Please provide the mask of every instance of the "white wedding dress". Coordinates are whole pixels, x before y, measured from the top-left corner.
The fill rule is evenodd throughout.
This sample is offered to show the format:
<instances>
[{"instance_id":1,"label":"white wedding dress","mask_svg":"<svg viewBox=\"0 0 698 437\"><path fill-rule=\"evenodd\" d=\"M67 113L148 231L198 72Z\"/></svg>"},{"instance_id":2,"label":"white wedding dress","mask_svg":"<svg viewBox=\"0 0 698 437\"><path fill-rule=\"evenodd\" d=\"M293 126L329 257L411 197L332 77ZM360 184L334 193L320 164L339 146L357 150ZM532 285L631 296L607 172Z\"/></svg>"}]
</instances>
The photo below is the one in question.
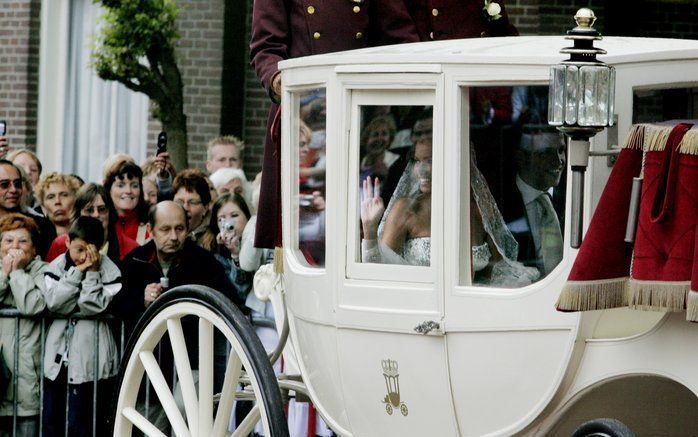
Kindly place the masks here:
<instances>
[{"instance_id":1,"label":"white wedding dress","mask_svg":"<svg viewBox=\"0 0 698 437\"><path fill-rule=\"evenodd\" d=\"M540 275L539 271L535 268L525 266L516 260L518 255L518 243L507 227L485 180L475 163L474 153L471 147L471 189L485 230L495 247L486 242L471 249L474 272L480 272L490 267L490 273L484 278L480 278L473 284L509 288L523 287L536 281ZM413 164L409 162L394 192L381 220L378 231L378 240L362 240L362 262L367 263L375 263L430 266L431 237L418 237L406 239L399 253L395 251L380 241L385 223L396 200L404 197L413 198L419 193L418 186L413 177ZM498 256L492 256L496 252Z\"/></svg>"}]
</instances>

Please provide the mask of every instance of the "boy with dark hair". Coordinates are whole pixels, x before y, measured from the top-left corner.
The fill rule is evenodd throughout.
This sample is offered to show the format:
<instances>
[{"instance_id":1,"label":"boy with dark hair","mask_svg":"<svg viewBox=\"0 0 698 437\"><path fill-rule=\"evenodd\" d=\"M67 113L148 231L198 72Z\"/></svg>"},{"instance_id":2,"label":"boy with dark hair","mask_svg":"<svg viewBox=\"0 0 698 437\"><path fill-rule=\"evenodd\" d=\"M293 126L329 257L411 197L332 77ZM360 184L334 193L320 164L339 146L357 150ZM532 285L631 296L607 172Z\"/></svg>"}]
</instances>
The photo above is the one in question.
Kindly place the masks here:
<instances>
[{"instance_id":1,"label":"boy with dark hair","mask_svg":"<svg viewBox=\"0 0 698 437\"><path fill-rule=\"evenodd\" d=\"M118 352L111 330L106 322L74 319L58 319L53 321L47 333L44 360L45 385L44 404L44 434L50 436L63 435L66 419L70 436L91 435L93 380L98 379L98 408L108 408L110 392L108 386L118 370ZM72 223L66 242L68 251L56 258L48 267L45 274L46 289L45 296L47 307L51 312L65 316L71 316L77 313L83 316L92 316L104 312L112 299L121 290L121 275L119 270L109 258L100 254L98 249L103 245L104 231L101 222L94 217L80 216ZM65 418L66 404L66 382L70 387L68 401L69 415ZM96 413L98 418L106 417L106 411ZM97 335L98 349L94 349L95 331ZM94 366L94 353L98 353L97 367Z\"/></svg>"}]
</instances>

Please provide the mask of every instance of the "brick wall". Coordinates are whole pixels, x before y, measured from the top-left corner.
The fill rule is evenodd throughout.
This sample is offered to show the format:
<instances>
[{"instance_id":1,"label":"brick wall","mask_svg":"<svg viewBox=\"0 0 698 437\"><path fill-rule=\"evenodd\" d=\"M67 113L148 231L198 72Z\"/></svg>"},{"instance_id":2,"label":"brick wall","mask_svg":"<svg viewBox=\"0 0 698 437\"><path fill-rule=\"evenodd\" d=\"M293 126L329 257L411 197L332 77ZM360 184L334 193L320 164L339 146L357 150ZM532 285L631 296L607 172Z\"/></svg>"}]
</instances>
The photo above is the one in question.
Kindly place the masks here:
<instances>
[{"instance_id":1,"label":"brick wall","mask_svg":"<svg viewBox=\"0 0 698 437\"><path fill-rule=\"evenodd\" d=\"M180 12L177 23L181 37L177 46L177 58L184 85L184 109L187 116L188 142L188 151L189 166L203 168L206 160L206 142L219 135L221 130L221 90L223 63L223 37L225 6L224 0L179 0ZM157 135L161 129L160 123L151 117L149 125L148 146L150 150L154 151Z\"/></svg>"},{"instance_id":2,"label":"brick wall","mask_svg":"<svg viewBox=\"0 0 698 437\"><path fill-rule=\"evenodd\" d=\"M37 130L38 82L39 30L41 0L18 0L14 1L4 1L0 11L0 119L7 119L11 147L22 147L29 146L35 149Z\"/></svg>"},{"instance_id":3,"label":"brick wall","mask_svg":"<svg viewBox=\"0 0 698 437\"><path fill-rule=\"evenodd\" d=\"M246 46L246 60L247 64L245 78L245 101L243 125L243 138L246 144L245 155L245 169L248 176L253 178L261 169L262 163L264 144L264 140L270 100L266 92L258 79L254 70L249 63L249 44L251 32L252 0L248 0L248 21L245 33L245 39L248 43Z\"/></svg>"}]
</instances>

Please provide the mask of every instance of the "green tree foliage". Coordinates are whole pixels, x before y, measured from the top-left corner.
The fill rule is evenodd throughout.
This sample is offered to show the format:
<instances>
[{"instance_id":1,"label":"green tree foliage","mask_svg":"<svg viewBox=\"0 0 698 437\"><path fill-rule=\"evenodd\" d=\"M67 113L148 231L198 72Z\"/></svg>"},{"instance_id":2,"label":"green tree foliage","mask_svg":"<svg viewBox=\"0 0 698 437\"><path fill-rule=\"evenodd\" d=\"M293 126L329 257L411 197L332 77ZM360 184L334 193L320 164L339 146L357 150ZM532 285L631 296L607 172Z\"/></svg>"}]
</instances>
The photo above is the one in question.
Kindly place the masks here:
<instances>
[{"instance_id":1,"label":"green tree foliage","mask_svg":"<svg viewBox=\"0 0 698 437\"><path fill-rule=\"evenodd\" d=\"M96 37L93 52L93 66L101 79L120 82L133 91L144 93L157 105L155 116L163 123L163 128L168 134L168 149L176 167L181 169L187 167L187 138L186 117L183 110L183 88L181 75L176 62L175 44L179 37L176 27L178 9L174 0L94 0L103 6L104 12L100 31Z\"/></svg>"}]
</instances>

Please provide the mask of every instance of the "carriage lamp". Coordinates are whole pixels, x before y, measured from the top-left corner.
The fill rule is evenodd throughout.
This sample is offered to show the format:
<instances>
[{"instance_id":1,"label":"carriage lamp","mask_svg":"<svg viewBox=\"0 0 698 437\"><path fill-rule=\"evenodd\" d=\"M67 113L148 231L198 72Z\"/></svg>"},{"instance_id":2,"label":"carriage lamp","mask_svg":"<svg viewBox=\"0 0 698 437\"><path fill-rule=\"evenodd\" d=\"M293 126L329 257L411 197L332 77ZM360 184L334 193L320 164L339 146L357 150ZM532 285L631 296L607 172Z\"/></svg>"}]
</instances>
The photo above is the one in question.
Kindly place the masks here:
<instances>
[{"instance_id":1,"label":"carriage lamp","mask_svg":"<svg viewBox=\"0 0 698 437\"><path fill-rule=\"evenodd\" d=\"M587 168L590 145L590 138L608 126L612 126L614 121L615 69L596 58L597 55L606 54L605 50L594 47L594 41L603 39L601 34L593 28L596 17L591 9L583 8L578 10L574 18L577 26L567 32L565 39L573 40L573 47L563 48L560 53L569 54L569 59L551 67L550 74L548 116L548 122L566 135L568 139L568 158L572 172L572 211L571 246L576 249L581 245L582 235L582 220L584 201L584 174Z\"/></svg>"}]
</instances>

